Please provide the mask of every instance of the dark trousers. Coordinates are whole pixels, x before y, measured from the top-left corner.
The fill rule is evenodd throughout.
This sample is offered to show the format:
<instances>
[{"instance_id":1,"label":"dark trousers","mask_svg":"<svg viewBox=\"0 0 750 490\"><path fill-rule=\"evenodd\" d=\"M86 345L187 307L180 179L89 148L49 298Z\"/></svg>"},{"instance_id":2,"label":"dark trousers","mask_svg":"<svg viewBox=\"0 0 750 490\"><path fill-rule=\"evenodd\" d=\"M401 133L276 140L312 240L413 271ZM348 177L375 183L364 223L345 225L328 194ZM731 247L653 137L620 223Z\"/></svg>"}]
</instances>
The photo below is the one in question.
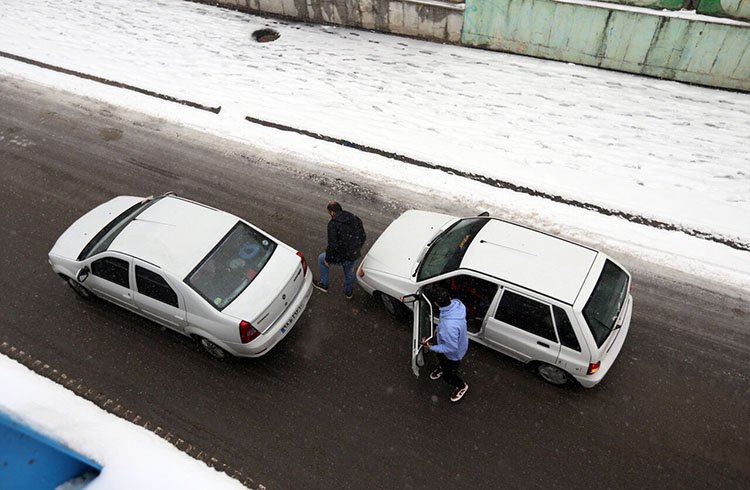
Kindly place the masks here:
<instances>
[{"instance_id":1,"label":"dark trousers","mask_svg":"<svg viewBox=\"0 0 750 490\"><path fill-rule=\"evenodd\" d=\"M457 372L461 361L452 360L448 359L443 353L436 353L439 364L443 372L443 376L442 377L445 382L457 388L463 388L465 382L458 376Z\"/></svg>"}]
</instances>

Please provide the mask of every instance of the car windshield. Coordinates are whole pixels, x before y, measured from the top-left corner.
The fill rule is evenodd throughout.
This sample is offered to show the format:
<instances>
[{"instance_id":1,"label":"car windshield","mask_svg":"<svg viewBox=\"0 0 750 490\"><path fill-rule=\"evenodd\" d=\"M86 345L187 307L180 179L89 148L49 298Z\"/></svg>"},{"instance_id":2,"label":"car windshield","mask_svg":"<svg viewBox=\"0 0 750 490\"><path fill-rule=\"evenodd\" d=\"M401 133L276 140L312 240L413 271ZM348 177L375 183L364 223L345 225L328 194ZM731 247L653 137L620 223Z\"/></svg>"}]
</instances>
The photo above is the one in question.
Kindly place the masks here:
<instances>
[{"instance_id":1,"label":"car windshield","mask_svg":"<svg viewBox=\"0 0 750 490\"><path fill-rule=\"evenodd\" d=\"M489 220L489 218L468 218L460 220L436 238L425 255L419 269L417 280L419 281L452 271L458 268L469 246L476 235Z\"/></svg>"},{"instance_id":2,"label":"car windshield","mask_svg":"<svg viewBox=\"0 0 750 490\"><path fill-rule=\"evenodd\" d=\"M155 199L147 198L132 206L118 216L113 220L91 239L78 256L77 260L80 261L97 254L106 250L114 240L125 228L128 224L149 207L161 199L161 197Z\"/></svg>"},{"instance_id":3,"label":"car windshield","mask_svg":"<svg viewBox=\"0 0 750 490\"><path fill-rule=\"evenodd\" d=\"M220 311L232 302L236 297L240 295L262 269L271 257L277 245L276 243L255 229L240 221L230 231L199 264L186 278L186 282L211 304Z\"/></svg>"},{"instance_id":4,"label":"car windshield","mask_svg":"<svg viewBox=\"0 0 750 490\"><path fill-rule=\"evenodd\" d=\"M597 283L582 312L598 346L601 347L613 330L621 309L627 297L629 286L629 279L627 273L613 262L607 260Z\"/></svg>"}]
</instances>

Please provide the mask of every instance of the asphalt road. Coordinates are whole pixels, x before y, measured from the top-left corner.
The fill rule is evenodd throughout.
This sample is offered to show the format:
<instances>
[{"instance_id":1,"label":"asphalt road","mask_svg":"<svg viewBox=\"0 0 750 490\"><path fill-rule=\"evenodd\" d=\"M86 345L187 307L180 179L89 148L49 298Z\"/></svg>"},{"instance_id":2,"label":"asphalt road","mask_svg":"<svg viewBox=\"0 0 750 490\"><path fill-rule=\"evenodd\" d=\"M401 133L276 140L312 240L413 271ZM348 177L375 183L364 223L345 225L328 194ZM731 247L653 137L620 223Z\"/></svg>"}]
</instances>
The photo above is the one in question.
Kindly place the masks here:
<instances>
[{"instance_id":1,"label":"asphalt road","mask_svg":"<svg viewBox=\"0 0 750 490\"><path fill-rule=\"evenodd\" d=\"M325 245L326 203L334 197L362 218L372 241L408 204L377 184L352 183L349 177L287 161L110 106L7 79L0 79L0 154L3 254L0 341L22 350L131 411L140 418L186 441L193 449L240 473L249 485L278 489L315 488L746 488L750 477L750 403L750 352L747 339L750 305L741 299L662 276L658 270L637 269L633 289L635 304L631 332L615 367L596 389L558 388L544 383L521 364L473 343L461 368L471 388L460 404L450 404L448 385L413 376L409 366L410 322L392 320L376 301L357 289L353 301L344 300L340 270L328 294L316 292L296 329L271 352L260 359L217 362L198 350L191 341L112 305L78 299L50 270L45 257L58 235L82 213L117 194L156 195L169 190L242 216L301 251L312 264Z\"/></svg>"}]
</instances>

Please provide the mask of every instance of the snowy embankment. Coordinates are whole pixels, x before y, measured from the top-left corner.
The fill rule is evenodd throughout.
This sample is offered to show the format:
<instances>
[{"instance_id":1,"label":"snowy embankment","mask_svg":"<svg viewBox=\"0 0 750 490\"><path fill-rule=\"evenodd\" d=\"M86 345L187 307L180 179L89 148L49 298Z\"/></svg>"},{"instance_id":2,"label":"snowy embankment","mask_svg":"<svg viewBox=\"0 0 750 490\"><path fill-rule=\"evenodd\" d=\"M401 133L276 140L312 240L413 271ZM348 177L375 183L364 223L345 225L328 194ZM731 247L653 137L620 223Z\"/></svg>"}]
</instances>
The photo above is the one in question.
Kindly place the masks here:
<instances>
[{"instance_id":1,"label":"snowy embankment","mask_svg":"<svg viewBox=\"0 0 750 490\"><path fill-rule=\"evenodd\" d=\"M102 465L102 473L87 486L85 490L146 489L173 490L246 489L241 483L178 450L162 438L115 415L106 412L95 405L56 383L34 373L19 363L0 354L0 411L82 455Z\"/></svg>"}]
</instances>

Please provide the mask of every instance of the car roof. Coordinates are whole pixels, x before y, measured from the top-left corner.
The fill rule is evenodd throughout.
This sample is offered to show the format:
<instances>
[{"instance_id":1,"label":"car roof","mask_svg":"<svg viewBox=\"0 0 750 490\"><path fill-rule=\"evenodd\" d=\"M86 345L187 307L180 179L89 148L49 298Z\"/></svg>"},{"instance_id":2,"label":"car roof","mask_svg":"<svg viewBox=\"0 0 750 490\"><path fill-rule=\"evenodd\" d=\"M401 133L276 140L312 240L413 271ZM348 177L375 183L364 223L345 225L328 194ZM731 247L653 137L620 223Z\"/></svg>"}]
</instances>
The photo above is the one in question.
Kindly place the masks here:
<instances>
[{"instance_id":1,"label":"car roof","mask_svg":"<svg viewBox=\"0 0 750 490\"><path fill-rule=\"evenodd\" d=\"M479 232L472 242L461 262L461 267L481 272L534 291L569 304L573 304L599 252L585 246L517 224L498 219L492 218Z\"/></svg>"},{"instance_id":2,"label":"car roof","mask_svg":"<svg viewBox=\"0 0 750 490\"><path fill-rule=\"evenodd\" d=\"M236 216L171 194L160 199L139 215L113 241L109 248L153 264L181 278L185 277L229 231L240 220Z\"/></svg>"}]
</instances>

